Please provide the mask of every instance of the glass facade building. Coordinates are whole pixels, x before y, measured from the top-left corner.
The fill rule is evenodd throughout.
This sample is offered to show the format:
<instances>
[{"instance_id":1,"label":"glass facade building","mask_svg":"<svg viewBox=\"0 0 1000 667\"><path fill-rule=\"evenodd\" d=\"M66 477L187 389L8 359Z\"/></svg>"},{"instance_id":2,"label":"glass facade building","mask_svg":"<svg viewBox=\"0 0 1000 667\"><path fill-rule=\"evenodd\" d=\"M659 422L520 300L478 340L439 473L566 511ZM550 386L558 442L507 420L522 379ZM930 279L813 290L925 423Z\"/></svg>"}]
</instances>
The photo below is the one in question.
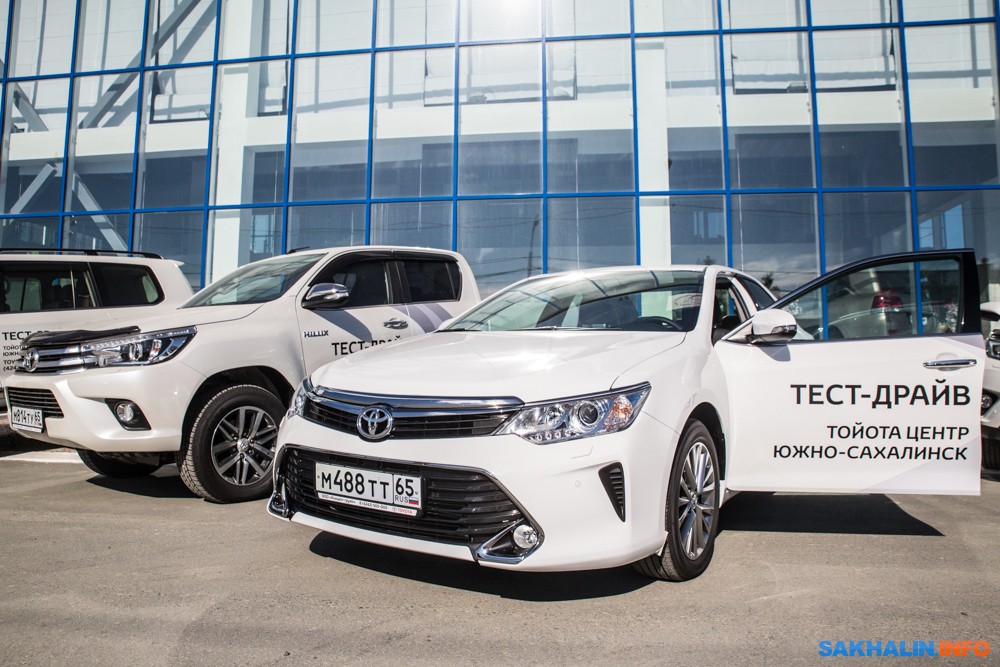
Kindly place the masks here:
<instances>
[{"instance_id":1,"label":"glass facade building","mask_svg":"<svg viewBox=\"0 0 1000 667\"><path fill-rule=\"evenodd\" d=\"M843 263L872 255L917 248L974 247L980 259L984 299L1000 299L1000 215L997 8L996 0L148 0L0 0L2 151L0 155L0 226L3 247L132 248L182 260L195 287L253 260L304 247L387 243L451 248L466 254L486 293L533 273L616 264L721 263L747 270L782 292Z\"/></svg>"}]
</instances>

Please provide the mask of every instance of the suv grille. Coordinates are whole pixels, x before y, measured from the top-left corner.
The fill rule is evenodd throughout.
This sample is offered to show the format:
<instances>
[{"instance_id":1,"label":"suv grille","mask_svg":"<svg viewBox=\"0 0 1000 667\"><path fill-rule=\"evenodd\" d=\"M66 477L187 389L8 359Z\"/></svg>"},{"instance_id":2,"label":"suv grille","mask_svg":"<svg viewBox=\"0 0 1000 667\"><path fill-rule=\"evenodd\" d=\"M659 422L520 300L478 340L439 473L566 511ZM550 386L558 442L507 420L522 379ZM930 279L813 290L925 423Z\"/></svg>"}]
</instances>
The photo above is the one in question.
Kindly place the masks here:
<instances>
[{"instance_id":1,"label":"suv grille","mask_svg":"<svg viewBox=\"0 0 1000 667\"><path fill-rule=\"evenodd\" d=\"M62 418L64 415L56 399L50 390L7 387L7 393L9 406L41 409L44 417L53 417Z\"/></svg>"},{"instance_id":2,"label":"suv grille","mask_svg":"<svg viewBox=\"0 0 1000 667\"><path fill-rule=\"evenodd\" d=\"M479 472L323 453L289 447L282 458L280 475L286 483L289 510L359 528L419 539L476 547L522 519L522 514L516 505L490 477ZM419 475L423 481L423 509L414 517L332 503L317 498L315 488L315 462L349 466L396 474Z\"/></svg>"}]
</instances>

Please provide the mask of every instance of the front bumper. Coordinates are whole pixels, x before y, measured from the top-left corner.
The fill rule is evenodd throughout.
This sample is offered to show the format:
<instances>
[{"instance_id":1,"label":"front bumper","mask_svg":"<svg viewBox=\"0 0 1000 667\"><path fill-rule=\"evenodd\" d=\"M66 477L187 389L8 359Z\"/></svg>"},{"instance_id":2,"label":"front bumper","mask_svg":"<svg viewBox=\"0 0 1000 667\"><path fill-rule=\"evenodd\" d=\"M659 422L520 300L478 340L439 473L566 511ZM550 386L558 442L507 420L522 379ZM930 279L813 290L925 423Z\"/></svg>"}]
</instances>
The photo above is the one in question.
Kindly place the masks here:
<instances>
[{"instance_id":1,"label":"front bumper","mask_svg":"<svg viewBox=\"0 0 1000 667\"><path fill-rule=\"evenodd\" d=\"M19 401L12 397L18 389L36 395L50 394L62 415L43 409L44 430L40 433L17 429L18 434L55 445L107 453L126 452L164 452L180 450L182 424L193 390L201 384L202 376L184 364L171 363L152 366L94 369L60 375L13 374L4 383L10 405L17 406ZM150 427L144 430L127 430L118 421L107 403L106 399L127 399L139 406Z\"/></svg>"},{"instance_id":2,"label":"front bumper","mask_svg":"<svg viewBox=\"0 0 1000 667\"><path fill-rule=\"evenodd\" d=\"M295 417L284 421L279 436L279 448L275 468L275 492L267 508L275 516L342 536L391 547L476 562L491 567L527 571L564 571L612 567L631 563L659 550L664 542L664 510L666 481L678 434L643 413L623 432L552 445L533 445L514 435L432 439L392 439L375 443ZM380 525L378 510L367 510L348 518L316 509L319 502L310 488L294 490L289 474L289 462L324 456L351 457L362 467L403 466L434 471L462 471L489 479L517 510L512 520L528 522L543 536L537 548L518 555L491 548L486 535L455 539L395 524ZM618 464L623 474L624 520L599 471ZM296 472L307 483L314 468ZM503 542L503 526L496 526L497 536Z\"/></svg>"}]
</instances>

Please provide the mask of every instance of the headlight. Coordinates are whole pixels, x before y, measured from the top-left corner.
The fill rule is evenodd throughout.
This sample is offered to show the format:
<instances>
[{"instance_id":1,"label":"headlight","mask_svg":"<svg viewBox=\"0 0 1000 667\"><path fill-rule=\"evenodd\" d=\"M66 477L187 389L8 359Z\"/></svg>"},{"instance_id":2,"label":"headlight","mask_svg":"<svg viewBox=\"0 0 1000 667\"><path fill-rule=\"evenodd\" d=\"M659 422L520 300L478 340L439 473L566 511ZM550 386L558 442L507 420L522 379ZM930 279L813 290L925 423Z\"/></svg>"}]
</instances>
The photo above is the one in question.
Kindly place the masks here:
<instances>
[{"instance_id":1,"label":"headlight","mask_svg":"<svg viewBox=\"0 0 1000 667\"><path fill-rule=\"evenodd\" d=\"M86 343L80 345L81 355L92 365L100 367L125 366L138 366L159 363L167 360L174 356L193 338L197 331L195 327L138 334Z\"/></svg>"},{"instance_id":2,"label":"headlight","mask_svg":"<svg viewBox=\"0 0 1000 667\"><path fill-rule=\"evenodd\" d=\"M651 386L648 383L609 393L565 399L561 401L526 406L495 434L515 434L535 444L550 444L615 432L628 428L637 416L650 390Z\"/></svg>"},{"instance_id":3,"label":"headlight","mask_svg":"<svg viewBox=\"0 0 1000 667\"><path fill-rule=\"evenodd\" d=\"M1000 338L996 337L992 334L986 341L986 350L989 357L996 359L1000 359Z\"/></svg>"},{"instance_id":4,"label":"headlight","mask_svg":"<svg viewBox=\"0 0 1000 667\"><path fill-rule=\"evenodd\" d=\"M293 397L288 410L286 414L286 418L302 416L307 399L307 395L310 393L312 388L307 377L298 387Z\"/></svg>"}]
</instances>

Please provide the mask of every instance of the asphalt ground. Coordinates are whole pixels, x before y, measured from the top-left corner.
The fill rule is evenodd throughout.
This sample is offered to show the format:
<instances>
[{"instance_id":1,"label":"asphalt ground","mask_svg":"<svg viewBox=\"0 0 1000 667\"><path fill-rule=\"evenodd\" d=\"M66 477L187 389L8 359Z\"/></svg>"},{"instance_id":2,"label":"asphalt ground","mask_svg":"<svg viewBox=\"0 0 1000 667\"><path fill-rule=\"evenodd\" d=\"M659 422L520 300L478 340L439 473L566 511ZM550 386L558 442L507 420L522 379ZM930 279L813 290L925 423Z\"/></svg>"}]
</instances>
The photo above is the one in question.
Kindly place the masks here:
<instances>
[{"instance_id":1,"label":"asphalt ground","mask_svg":"<svg viewBox=\"0 0 1000 667\"><path fill-rule=\"evenodd\" d=\"M597 665L1000 664L1000 481L984 478L981 497L740 495L725 506L714 560L705 576L686 583L651 582L626 567L586 573L517 574L351 542L267 516L263 501L230 506L207 503L189 494L172 467L138 480L111 480L93 475L69 453L43 451L14 435L0 440L0 665ZM893 641L905 651L916 641L987 641L992 653L985 657L819 657L820 641Z\"/></svg>"}]
</instances>

